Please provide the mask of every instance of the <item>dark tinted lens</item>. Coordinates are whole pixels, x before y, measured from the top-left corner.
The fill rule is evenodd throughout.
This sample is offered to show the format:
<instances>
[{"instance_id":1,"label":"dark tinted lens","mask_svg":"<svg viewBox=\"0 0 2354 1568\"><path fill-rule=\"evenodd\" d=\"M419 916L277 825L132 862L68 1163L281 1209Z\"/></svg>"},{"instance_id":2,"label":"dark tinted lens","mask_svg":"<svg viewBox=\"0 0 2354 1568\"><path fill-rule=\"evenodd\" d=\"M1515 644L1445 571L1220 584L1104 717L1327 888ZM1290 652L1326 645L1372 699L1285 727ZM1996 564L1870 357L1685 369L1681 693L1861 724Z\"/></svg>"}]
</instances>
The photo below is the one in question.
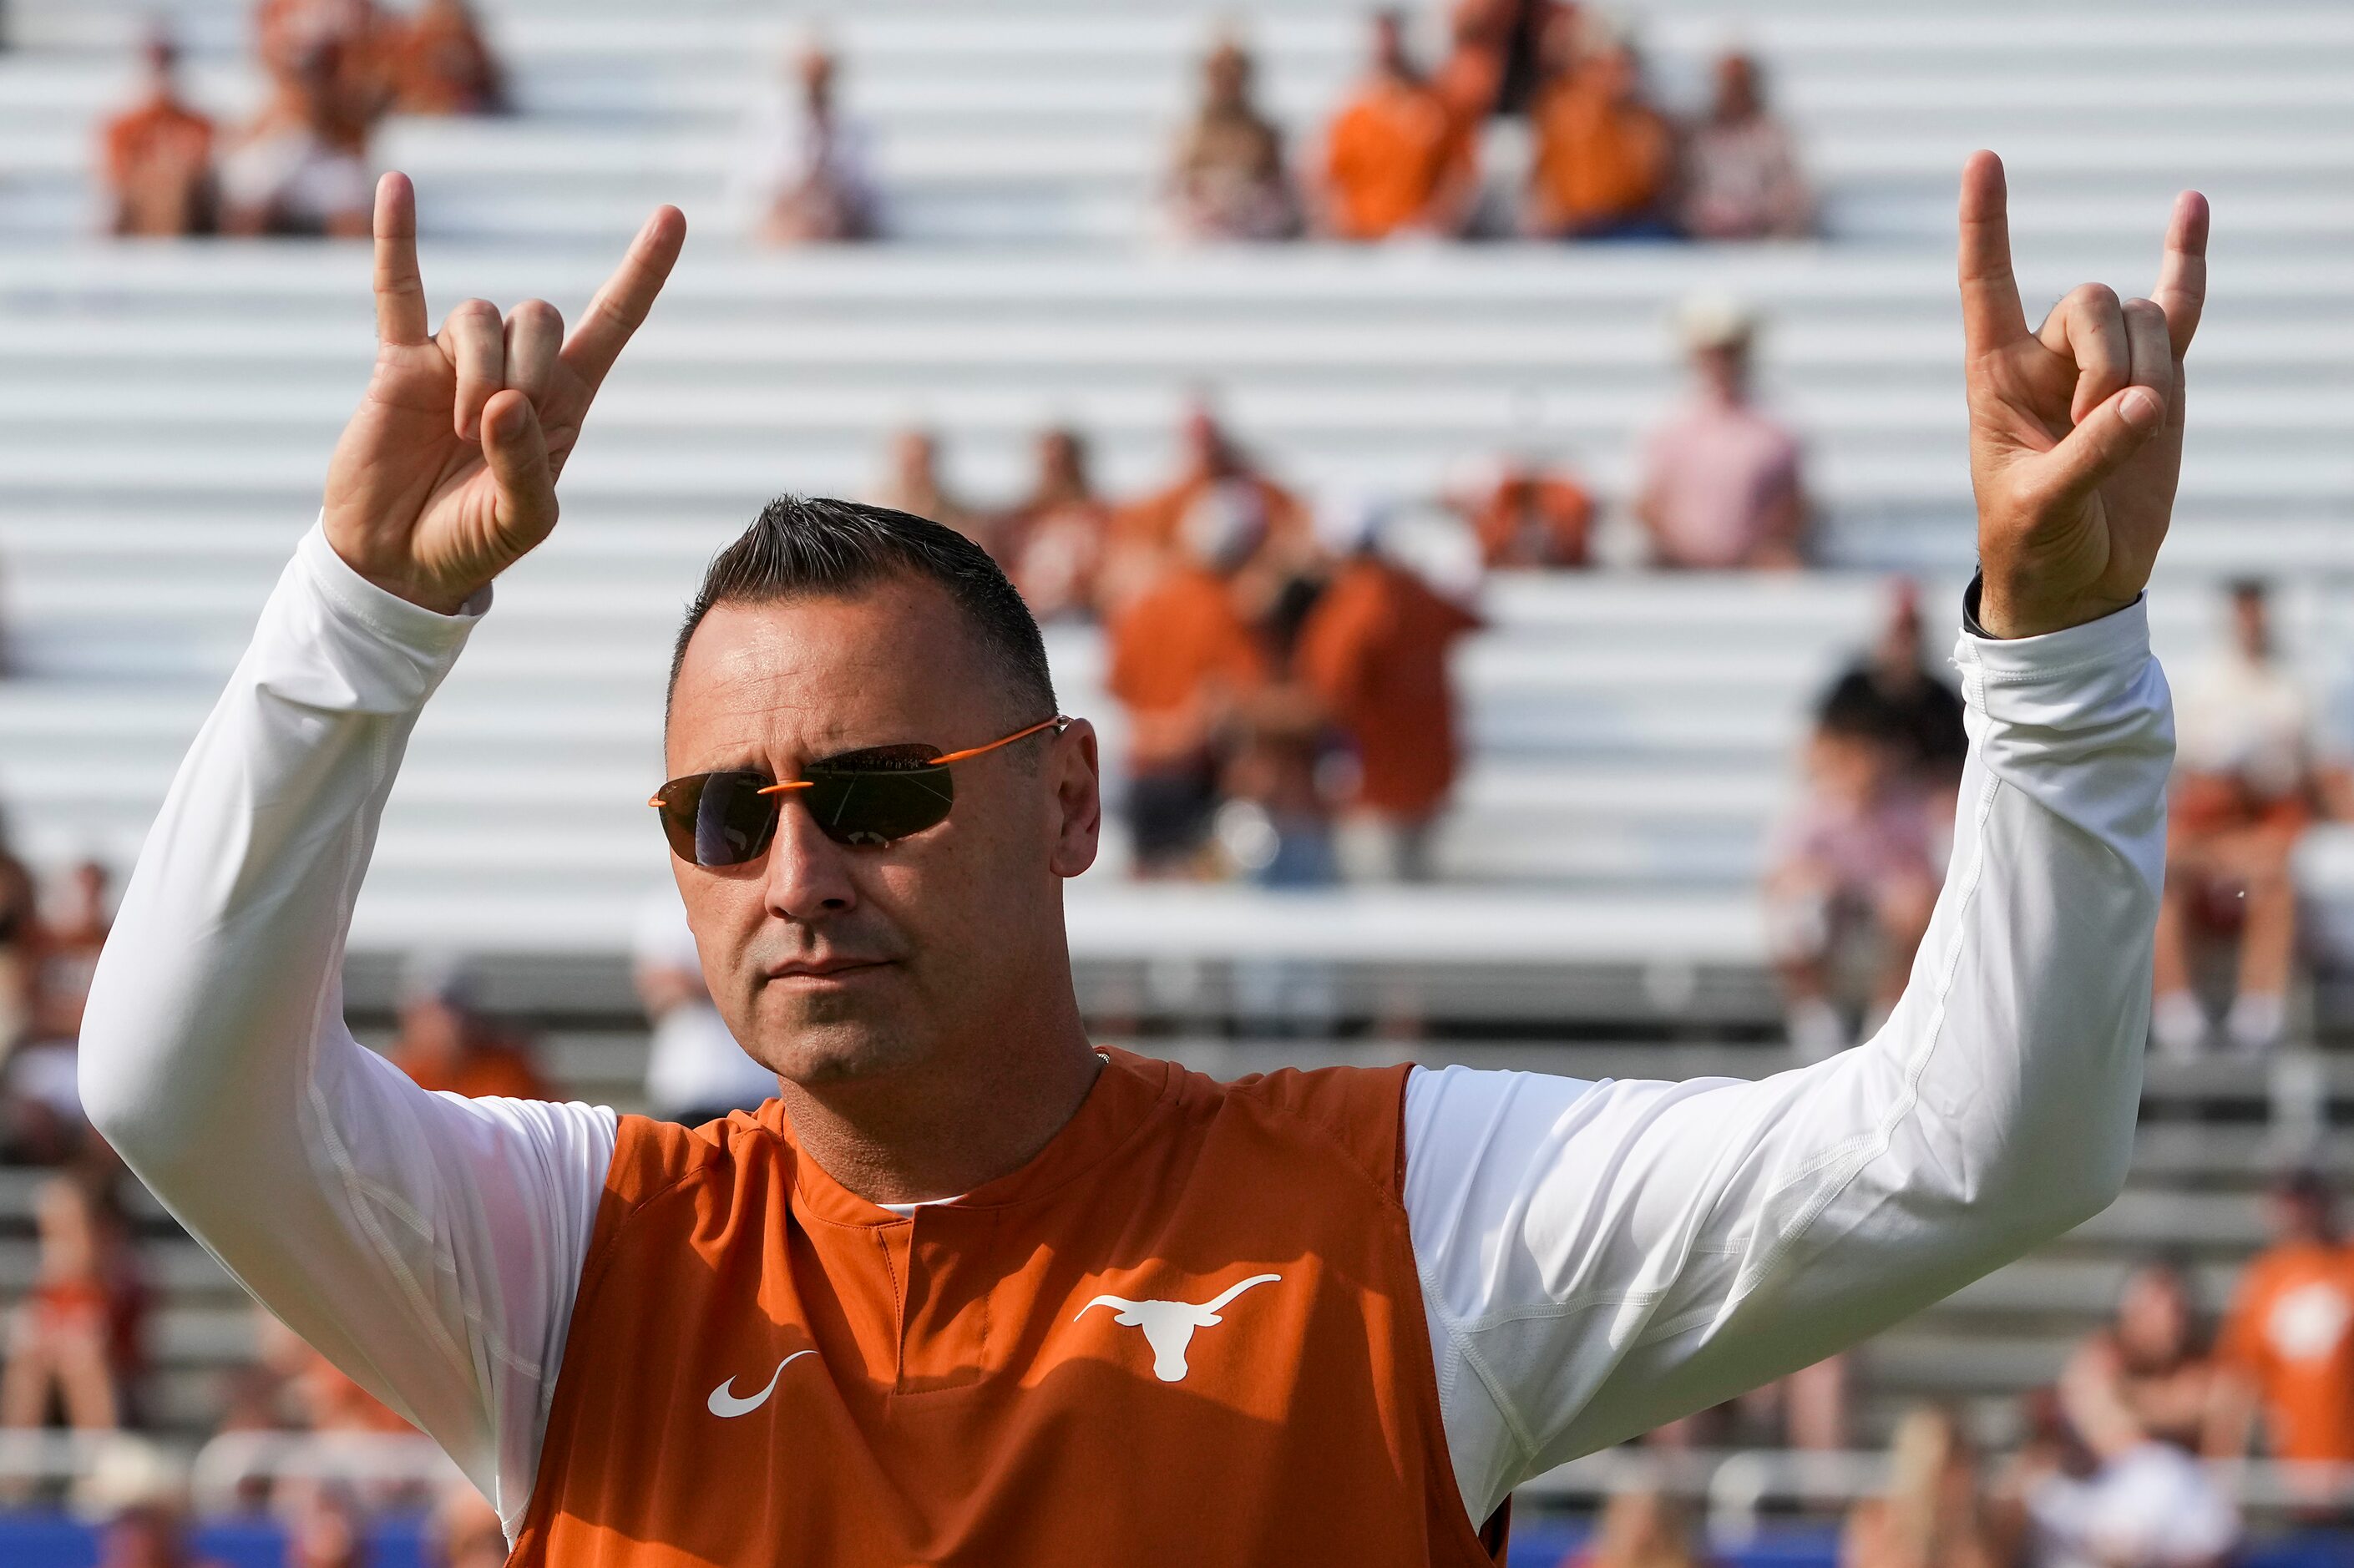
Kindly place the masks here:
<instances>
[{"instance_id":1,"label":"dark tinted lens","mask_svg":"<svg viewBox=\"0 0 2354 1568\"><path fill-rule=\"evenodd\" d=\"M708 868L738 865L762 853L774 832L779 810L779 799L758 792L772 782L760 774L741 771L715 773L666 784L660 815L671 846L679 856Z\"/></svg>"},{"instance_id":2,"label":"dark tinted lens","mask_svg":"<svg viewBox=\"0 0 2354 1568\"><path fill-rule=\"evenodd\" d=\"M954 799L951 769L932 760L938 753L928 746L875 749L812 765L804 776L810 785L803 800L820 826L835 842L852 845L881 846L935 826L948 816Z\"/></svg>"}]
</instances>

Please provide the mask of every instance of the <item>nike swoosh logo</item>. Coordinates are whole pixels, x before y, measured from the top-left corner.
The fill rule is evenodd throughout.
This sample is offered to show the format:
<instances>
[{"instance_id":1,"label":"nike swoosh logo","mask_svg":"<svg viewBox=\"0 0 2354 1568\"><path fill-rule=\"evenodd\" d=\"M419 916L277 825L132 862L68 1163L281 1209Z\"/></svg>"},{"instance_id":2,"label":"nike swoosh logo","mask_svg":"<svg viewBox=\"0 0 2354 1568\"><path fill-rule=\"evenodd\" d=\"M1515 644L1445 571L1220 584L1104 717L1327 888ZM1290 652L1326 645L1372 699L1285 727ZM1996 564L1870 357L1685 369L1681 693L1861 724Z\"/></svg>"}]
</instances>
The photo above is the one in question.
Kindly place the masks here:
<instances>
[{"instance_id":1,"label":"nike swoosh logo","mask_svg":"<svg viewBox=\"0 0 2354 1568\"><path fill-rule=\"evenodd\" d=\"M785 1367L804 1356L814 1354L814 1350L806 1350L781 1360L767 1384L756 1394L740 1398L732 1393L734 1381L732 1377L713 1390L707 1401L708 1409L714 1415L724 1418L738 1417L755 1411L766 1403L776 1387Z\"/></svg>"}]
</instances>

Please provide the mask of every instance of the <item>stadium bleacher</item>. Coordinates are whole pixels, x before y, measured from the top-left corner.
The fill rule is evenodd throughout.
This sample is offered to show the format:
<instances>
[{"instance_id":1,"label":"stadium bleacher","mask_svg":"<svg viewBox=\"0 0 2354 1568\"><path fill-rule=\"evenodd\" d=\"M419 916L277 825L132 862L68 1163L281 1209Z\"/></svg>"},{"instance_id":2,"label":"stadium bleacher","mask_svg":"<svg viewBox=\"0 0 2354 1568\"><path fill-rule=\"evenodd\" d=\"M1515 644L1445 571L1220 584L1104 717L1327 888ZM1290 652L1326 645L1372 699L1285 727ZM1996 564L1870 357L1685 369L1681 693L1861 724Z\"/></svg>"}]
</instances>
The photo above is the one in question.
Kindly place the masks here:
<instances>
[{"instance_id":1,"label":"stadium bleacher","mask_svg":"<svg viewBox=\"0 0 2354 1568\"><path fill-rule=\"evenodd\" d=\"M2195 182L2214 200L2216 295L2195 355L2196 423L2154 620L2164 655L2205 642L2212 580L2255 568L2284 581L2283 631L2316 682L2339 687L2354 655L2354 12L2327 3L2052 8L1979 0L1926 14L1836 0L1629 5L1671 93L1729 38L1755 49L1828 196L1822 241L1766 247L1167 249L1150 239L1159 162L1220 5L1032 0L981 16L947 0L870 0L852 14L779 5L506 0L483 5L524 112L505 122L393 122L376 156L416 176L433 302L543 294L573 311L648 205L678 201L696 226L670 291L597 408L556 542L520 568L416 736L359 910L352 991L362 1020L379 1022L395 956L422 943L492 954L492 1001L557 1025L546 1060L567 1090L631 1107L643 1056L619 961L637 904L667 873L648 814L668 638L702 562L776 490L859 491L896 424L937 425L960 484L1010 496L1033 430L1078 414L1115 492L1158 479L1182 400L1199 386L1287 482L1427 495L1454 467L1536 429L1622 499L1635 440L1680 385L1668 316L1688 293L1729 291L1763 310L1765 393L1803 432L1830 569L1793 579L1608 573L1490 584L1487 631L1463 661L1474 754L1431 892L1275 895L1124 883L1117 849L1071 892L1073 948L1096 1017L1224 1034L1253 961L1323 965L1352 1021L1409 996L1438 1041L1270 1045L1166 1034L1153 1047L1231 1070L1328 1052L1645 1076L1772 1070L1774 1006L1753 888L1806 702L1874 624L1889 569L1917 572L1946 604L1969 571L1970 518L1949 250L1954 169L1981 142L2007 154L2030 310L2084 276L2147 287L2168 192ZM296 535L371 351L365 249L303 243L105 244L90 238L90 128L129 82L129 42L161 10L190 45L193 95L223 114L253 99L241 0L12 0L0 73L0 798L33 860L128 859ZM2274 1086L2223 1064L2156 1070L2132 1192L2060 1245L1973 1287L1862 1352L1868 1436L1920 1393L1966 1396L1990 1434L2110 1301L2126 1259L2158 1245L2194 1252L2211 1304L2255 1240L2274 1100L2343 1111L2354 1076L2294 1054ZM849 105L877 126L895 244L851 251L756 254L730 235L720 191L737 114L797 28L819 16L845 60ZM151 1213L164 1425L191 1438L209 1422L217 1370L251 1353L251 1313L220 1271ZM1276 112L1302 141L1357 65L1361 8L1337 0L1255 0L1250 28ZM1090 631L1052 635L1065 705L1116 731ZM29 1280L28 1181L0 1171L0 1298ZM2317 888L2354 888L2354 856L2324 841L2312 853ZM1597 1045L1635 1033L1732 1044Z\"/></svg>"}]
</instances>

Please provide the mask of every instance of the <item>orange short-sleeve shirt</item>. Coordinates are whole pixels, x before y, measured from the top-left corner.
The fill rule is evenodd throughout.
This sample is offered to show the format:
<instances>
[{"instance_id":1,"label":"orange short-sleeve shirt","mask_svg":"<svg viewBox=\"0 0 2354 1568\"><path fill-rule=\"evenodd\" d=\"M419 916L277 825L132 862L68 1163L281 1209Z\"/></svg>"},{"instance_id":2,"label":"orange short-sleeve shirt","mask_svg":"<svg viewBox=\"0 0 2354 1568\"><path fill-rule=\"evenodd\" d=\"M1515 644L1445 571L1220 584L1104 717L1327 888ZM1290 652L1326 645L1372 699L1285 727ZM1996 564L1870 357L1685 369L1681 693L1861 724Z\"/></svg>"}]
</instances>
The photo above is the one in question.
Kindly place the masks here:
<instances>
[{"instance_id":1,"label":"orange short-sleeve shirt","mask_svg":"<svg viewBox=\"0 0 2354 1568\"><path fill-rule=\"evenodd\" d=\"M1113 1052L1080 1112L1030 1165L957 1200L901 1213L857 1198L798 1150L779 1101L694 1131L625 1116L579 1288L532 1500L512 1562L523 1568L661 1568L797 1561L877 1568L929 1563L1039 1568L1194 1568L1205 1563L1478 1567L1496 1561L1465 1514L1448 1460L1402 1193L1404 1069L1338 1069L1219 1083L1166 1063Z\"/></svg>"},{"instance_id":2,"label":"orange short-sleeve shirt","mask_svg":"<svg viewBox=\"0 0 2354 1568\"><path fill-rule=\"evenodd\" d=\"M2226 1321L2221 1350L2224 1360L2252 1382L2259 1393L2273 1455L2282 1459L2354 1464L2354 1246L2295 1244L2274 1248L2256 1258L2243 1275Z\"/></svg>"}]
</instances>

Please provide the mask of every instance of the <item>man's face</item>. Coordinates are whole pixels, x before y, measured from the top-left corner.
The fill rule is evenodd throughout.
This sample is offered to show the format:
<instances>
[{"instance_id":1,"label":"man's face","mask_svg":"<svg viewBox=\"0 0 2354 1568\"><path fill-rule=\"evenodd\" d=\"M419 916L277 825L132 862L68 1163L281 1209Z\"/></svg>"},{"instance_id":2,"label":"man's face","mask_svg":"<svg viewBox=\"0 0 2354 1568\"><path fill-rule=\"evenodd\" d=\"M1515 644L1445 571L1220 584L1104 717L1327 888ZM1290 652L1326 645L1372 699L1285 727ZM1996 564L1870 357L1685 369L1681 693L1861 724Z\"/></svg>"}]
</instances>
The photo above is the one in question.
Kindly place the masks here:
<instances>
[{"instance_id":1,"label":"man's face","mask_svg":"<svg viewBox=\"0 0 2354 1568\"><path fill-rule=\"evenodd\" d=\"M788 803L766 853L745 865L710 869L672 861L714 1001L738 1041L763 1065L806 1087L929 1065L949 1051L1006 1048L992 1022L1020 1017L1040 988L1069 986L1059 885L1092 863L1101 819L1093 732L1078 724L954 765L954 807L947 821L884 847L843 846L827 838L805 808ZM668 777L740 768L795 779L812 760L852 750L922 742L950 751L987 743L1048 715L1028 711L945 588L907 576L846 598L815 597L714 608L693 636L672 699L665 749Z\"/></svg>"}]
</instances>

